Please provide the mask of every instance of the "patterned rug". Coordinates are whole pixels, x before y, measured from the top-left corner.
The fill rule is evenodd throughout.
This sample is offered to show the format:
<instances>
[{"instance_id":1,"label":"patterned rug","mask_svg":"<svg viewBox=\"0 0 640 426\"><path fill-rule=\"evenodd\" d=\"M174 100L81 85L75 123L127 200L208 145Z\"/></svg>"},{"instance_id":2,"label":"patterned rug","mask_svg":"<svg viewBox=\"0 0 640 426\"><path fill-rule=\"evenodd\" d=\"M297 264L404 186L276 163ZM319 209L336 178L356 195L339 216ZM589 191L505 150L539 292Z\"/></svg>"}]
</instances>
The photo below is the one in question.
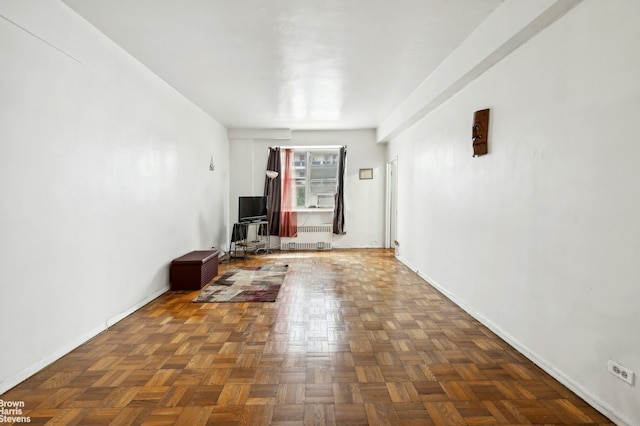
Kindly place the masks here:
<instances>
[{"instance_id":1,"label":"patterned rug","mask_svg":"<svg viewBox=\"0 0 640 426\"><path fill-rule=\"evenodd\" d=\"M191 302L196 303L237 302L273 302L275 301L288 269L288 265L283 266L245 267L232 269L223 274L219 279L202 290L198 296Z\"/></svg>"}]
</instances>

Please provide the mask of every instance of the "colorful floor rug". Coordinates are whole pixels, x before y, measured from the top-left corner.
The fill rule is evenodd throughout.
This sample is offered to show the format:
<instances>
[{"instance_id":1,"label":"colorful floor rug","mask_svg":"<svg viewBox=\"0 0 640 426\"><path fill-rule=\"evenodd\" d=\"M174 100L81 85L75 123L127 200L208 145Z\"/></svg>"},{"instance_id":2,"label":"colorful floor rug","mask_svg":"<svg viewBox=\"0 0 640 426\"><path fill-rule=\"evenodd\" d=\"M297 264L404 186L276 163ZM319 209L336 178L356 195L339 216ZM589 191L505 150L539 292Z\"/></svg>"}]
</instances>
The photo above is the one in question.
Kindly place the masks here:
<instances>
[{"instance_id":1,"label":"colorful floor rug","mask_svg":"<svg viewBox=\"0 0 640 426\"><path fill-rule=\"evenodd\" d=\"M202 290L198 296L193 300L193 303L241 302L273 302L275 301L288 269L288 266L266 266L264 267L251 267L235 268L230 270L225 273L217 280Z\"/></svg>"}]
</instances>

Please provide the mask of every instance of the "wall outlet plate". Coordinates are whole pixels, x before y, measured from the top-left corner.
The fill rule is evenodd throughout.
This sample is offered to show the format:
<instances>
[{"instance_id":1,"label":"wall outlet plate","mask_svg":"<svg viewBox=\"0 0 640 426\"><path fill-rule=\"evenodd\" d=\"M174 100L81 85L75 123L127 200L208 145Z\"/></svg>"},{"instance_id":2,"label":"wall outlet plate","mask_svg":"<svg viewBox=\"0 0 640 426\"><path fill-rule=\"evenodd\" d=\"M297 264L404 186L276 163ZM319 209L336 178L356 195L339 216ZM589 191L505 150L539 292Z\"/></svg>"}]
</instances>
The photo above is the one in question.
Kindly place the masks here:
<instances>
[{"instance_id":1,"label":"wall outlet plate","mask_svg":"<svg viewBox=\"0 0 640 426\"><path fill-rule=\"evenodd\" d=\"M615 376L632 386L634 385L634 372L624 367L618 363L610 360L608 362L608 371L612 373Z\"/></svg>"}]
</instances>

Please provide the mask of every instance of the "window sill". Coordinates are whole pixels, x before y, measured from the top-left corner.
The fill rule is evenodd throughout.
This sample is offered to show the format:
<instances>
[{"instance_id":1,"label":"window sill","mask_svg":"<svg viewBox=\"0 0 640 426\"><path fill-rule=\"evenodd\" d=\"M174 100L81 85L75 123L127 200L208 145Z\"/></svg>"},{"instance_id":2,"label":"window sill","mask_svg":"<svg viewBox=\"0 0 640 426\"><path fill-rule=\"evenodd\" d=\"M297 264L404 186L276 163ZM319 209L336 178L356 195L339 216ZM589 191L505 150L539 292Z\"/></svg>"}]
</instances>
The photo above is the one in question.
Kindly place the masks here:
<instances>
[{"instance_id":1,"label":"window sill","mask_svg":"<svg viewBox=\"0 0 640 426\"><path fill-rule=\"evenodd\" d=\"M331 207L329 208L299 208L294 211L298 212L302 212L304 213L317 212L321 213L324 212L333 212L335 208Z\"/></svg>"}]
</instances>

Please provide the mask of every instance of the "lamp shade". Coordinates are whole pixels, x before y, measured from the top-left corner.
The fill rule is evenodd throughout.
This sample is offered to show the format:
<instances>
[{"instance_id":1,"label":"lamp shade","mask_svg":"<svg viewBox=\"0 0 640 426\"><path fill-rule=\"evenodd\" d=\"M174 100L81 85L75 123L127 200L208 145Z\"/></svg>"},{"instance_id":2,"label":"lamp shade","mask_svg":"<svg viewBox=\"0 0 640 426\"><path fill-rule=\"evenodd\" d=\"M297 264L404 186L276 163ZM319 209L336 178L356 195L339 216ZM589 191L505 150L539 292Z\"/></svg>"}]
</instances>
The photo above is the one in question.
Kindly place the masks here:
<instances>
[{"instance_id":1,"label":"lamp shade","mask_svg":"<svg viewBox=\"0 0 640 426\"><path fill-rule=\"evenodd\" d=\"M271 179L272 179L276 178L279 174L278 172L270 170L267 170L266 172L266 176Z\"/></svg>"}]
</instances>

